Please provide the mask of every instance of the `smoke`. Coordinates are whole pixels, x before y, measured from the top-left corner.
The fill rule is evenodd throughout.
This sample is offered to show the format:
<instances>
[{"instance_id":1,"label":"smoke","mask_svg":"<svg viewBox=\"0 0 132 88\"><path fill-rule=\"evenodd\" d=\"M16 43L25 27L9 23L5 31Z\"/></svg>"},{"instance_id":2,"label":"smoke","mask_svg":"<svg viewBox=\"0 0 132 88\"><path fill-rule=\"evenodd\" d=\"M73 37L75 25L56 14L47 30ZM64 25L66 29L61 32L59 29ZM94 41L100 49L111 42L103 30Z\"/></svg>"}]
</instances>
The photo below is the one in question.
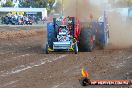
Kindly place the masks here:
<instances>
[{"instance_id":1,"label":"smoke","mask_svg":"<svg viewBox=\"0 0 132 88\"><path fill-rule=\"evenodd\" d=\"M113 4L114 0L63 0L64 6L63 5L64 9L64 15L67 16L75 16L82 20L81 21L85 20L85 21L89 19L90 14L92 14L94 18L95 19L96 19L101 16L103 15L104 10L106 10L108 14L108 19L110 27L109 29L110 35L110 39L108 49L119 49L132 47L132 39L131 41L132 35L132 28L130 22L131 21L128 21L127 17L123 15L120 13L118 12L122 12L122 9L118 10L116 10L117 8L112 7L112 2Z\"/></svg>"},{"instance_id":2,"label":"smoke","mask_svg":"<svg viewBox=\"0 0 132 88\"><path fill-rule=\"evenodd\" d=\"M75 16L81 19L81 20L85 20L88 19L91 14L95 17L93 18L97 18L102 15L104 10L102 9L104 8L107 1L108 0L63 0L64 6L64 15L66 16L70 16L68 15L73 16Z\"/></svg>"},{"instance_id":3,"label":"smoke","mask_svg":"<svg viewBox=\"0 0 132 88\"><path fill-rule=\"evenodd\" d=\"M69 16L75 16L81 19L82 20L86 19L85 20L87 19L87 21L90 13L91 13L89 7L90 9L89 2L88 4L87 0L64 0L64 4L65 2L64 7L64 15Z\"/></svg>"}]
</instances>

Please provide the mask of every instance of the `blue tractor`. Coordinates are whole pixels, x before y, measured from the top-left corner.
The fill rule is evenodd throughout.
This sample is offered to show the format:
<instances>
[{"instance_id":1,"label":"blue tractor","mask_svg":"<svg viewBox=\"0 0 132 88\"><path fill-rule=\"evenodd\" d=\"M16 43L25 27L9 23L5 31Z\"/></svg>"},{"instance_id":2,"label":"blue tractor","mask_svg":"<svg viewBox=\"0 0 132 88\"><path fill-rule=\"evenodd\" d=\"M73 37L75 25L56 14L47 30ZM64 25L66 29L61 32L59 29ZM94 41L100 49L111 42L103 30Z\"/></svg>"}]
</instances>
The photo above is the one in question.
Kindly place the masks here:
<instances>
[{"instance_id":1,"label":"blue tractor","mask_svg":"<svg viewBox=\"0 0 132 88\"><path fill-rule=\"evenodd\" d=\"M47 23L47 41L46 48L45 50L47 55L49 52L58 51L74 51L76 55L80 49L80 51L88 51L90 52L96 47L97 43L99 44L101 48L105 48L108 44L109 36L108 23L107 18L105 13L104 15L100 17L97 21L93 21L91 22L89 27L83 27L82 28L81 23L77 18L73 17L67 17L59 19L57 18L53 18L53 22L51 22Z\"/></svg>"},{"instance_id":2,"label":"blue tractor","mask_svg":"<svg viewBox=\"0 0 132 88\"><path fill-rule=\"evenodd\" d=\"M53 18L53 22L49 22L47 25L47 36L48 40L47 38L46 50L45 48L47 55L49 52L56 51L74 51L76 55L78 52L78 41L75 33L77 29L75 28L78 26L74 24L76 24L75 20L76 21L75 17L66 17L64 18Z\"/></svg>"}]
</instances>

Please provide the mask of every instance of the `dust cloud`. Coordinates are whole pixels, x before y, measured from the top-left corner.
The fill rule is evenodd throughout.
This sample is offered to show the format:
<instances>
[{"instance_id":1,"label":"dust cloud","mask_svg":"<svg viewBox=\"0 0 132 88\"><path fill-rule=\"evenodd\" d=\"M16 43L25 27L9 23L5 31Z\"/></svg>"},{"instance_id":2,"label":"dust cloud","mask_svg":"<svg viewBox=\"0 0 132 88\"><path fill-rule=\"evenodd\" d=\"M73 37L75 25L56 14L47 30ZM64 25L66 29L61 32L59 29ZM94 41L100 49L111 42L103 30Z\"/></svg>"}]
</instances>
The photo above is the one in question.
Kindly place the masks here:
<instances>
[{"instance_id":1,"label":"dust cloud","mask_svg":"<svg viewBox=\"0 0 132 88\"><path fill-rule=\"evenodd\" d=\"M90 13L91 14L92 14L94 19L96 19L102 15L103 15L104 9L108 14L108 19L110 27L109 29L110 35L110 37L108 49L117 49L128 48L132 47L132 39L131 41L132 35L132 28L130 23L127 18L127 17L121 15L118 10L116 10L117 8L112 7L112 3L110 1L112 0L63 0L64 6L63 5L64 9L64 15L67 16L75 16L81 19L81 21L88 20L89 20Z\"/></svg>"},{"instance_id":2,"label":"dust cloud","mask_svg":"<svg viewBox=\"0 0 132 88\"><path fill-rule=\"evenodd\" d=\"M64 7L64 15L69 16L75 16L81 19L82 20L88 20L89 18L89 14L91 14L92 13L90 9L90 6L87 0L81 1L83 0L64 0L64 4L65 2Z\"/></svg>"},{"instance_id":3,"label":"dust cloud","mask_svg":"<svg viewBox=\"0 0 132 88\"><path fill-rule=\"evenodd\" d=\"M132 35L132 28L130 23L132 23L127 20L129 19L124 19L126 18L120 15L118 14L120 13L114 12L113 12L109 14L109 18L110 30L109 28L110 32L110 39L109 48L112 49L118 49L127 48L131 48L132 46L132 39L131 41Z\"/></svg>"}]
</instances>

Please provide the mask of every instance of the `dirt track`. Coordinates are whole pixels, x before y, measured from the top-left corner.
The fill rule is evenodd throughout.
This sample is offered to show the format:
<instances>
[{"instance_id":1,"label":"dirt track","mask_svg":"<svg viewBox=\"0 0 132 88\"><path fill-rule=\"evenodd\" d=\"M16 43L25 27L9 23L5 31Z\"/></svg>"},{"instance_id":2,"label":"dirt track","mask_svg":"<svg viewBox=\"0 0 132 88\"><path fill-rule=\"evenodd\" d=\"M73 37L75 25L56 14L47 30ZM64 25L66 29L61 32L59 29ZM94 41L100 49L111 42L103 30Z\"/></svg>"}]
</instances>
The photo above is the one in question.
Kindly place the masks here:
<instances>
[{"instance_id":1,"label":"dirt track","mask_svg":"<svg viewBox=\"0 0 132 88\"><path fill-rule=\"evenodd\" d=\"M35 30L20 30L18 31L14 29L14 31L10 32L8 30L0 32L0 88L83 88L79 83L78 79L81 77L81 68L83 67L90 72L90 78L93 79L125 79L131 76L126 76L126 74L132 75L132 51L131 49L109 50L96 50L90 53L91 52L80 52L76 55L72 53L53 53L48 55L44 54L43 55L42 49L43 43L46 43L46 31L42 30L42 27L41 29ZM97 86L97 87L93 86L85 87L87 88L106 88L105 86L101 87ZM112 86L107 88L123 88L120 86L115 86L117 87ZM126 86L122 87L125 88L129 88Z\"/></svg>"}]
</instances>

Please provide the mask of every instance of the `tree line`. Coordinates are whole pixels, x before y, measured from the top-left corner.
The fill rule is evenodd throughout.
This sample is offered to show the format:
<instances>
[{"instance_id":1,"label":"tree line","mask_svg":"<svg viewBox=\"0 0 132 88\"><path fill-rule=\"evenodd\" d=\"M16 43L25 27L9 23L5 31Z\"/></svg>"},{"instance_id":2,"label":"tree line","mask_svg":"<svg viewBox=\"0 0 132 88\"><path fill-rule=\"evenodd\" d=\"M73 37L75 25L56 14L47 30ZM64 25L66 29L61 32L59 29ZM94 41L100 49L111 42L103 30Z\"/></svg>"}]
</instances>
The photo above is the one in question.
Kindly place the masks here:
<instances>
[{"instance_id":1,"label":"tree line","mask_svg":"<svg viewBox=\"0 0 132 88\"><path fill-rule=\"evenodd\" d=\"M47 8L48 11L51 11L53 8L53 6L55 2L55 0L25 0L22 2L20 2L18 7L23 8ZM14 5L12 1L13 0L7 0L7 2L0 7L13 7ZM1 1L2 0L0 0L0 1Z\"/></svg>"}]
</instances>

